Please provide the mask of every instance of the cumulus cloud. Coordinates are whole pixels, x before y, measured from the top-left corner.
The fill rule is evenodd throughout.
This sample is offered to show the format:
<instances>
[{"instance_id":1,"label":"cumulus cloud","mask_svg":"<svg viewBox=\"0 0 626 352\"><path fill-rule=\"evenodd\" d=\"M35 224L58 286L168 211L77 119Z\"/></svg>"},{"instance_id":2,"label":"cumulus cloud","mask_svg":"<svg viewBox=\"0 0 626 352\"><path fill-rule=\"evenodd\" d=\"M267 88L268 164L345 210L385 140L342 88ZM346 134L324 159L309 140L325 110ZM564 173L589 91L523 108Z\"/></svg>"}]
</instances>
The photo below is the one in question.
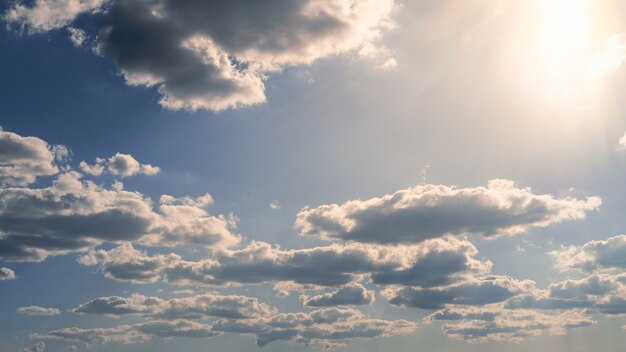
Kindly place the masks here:
<instances>
[{"instance_id":1,"label":"cumulus cloud","mask_svg":"<svg viewBox=\"0 0 626 352\"><path fill-rule=\"evenodd\" d=\"M589 272L596 270L602 270L607 271L616 270L623 271L626 267L626 235L620 235L604 240L593 240L581 246L576 246L564 247L559 250L549 253L556 259L556 265L559 269L564 270L578 269Z\"/></svg>"},{"instance_id":2,"label":"cumulus cloud","mask_svg":"<svg viewBox=\"0 0 626 352\"><path fill-rule=\"evenodd\" d=\"M480 261L472 257L478 252L469 242L452 238L427 241L422 245L401 247L359 244L334 245L294 250L281 249L266 243L254 241L244 248L237 250L221 250L214 253L214 258L197 261L188 261L173 253L149 255L127 244L108 250L92 251L79 259L84 265L98 265L105 276L121 281L142 282L154 282L158 280L181 284L198 283L212 285L289 282L301 285L328 286L341 286L371 276L373 283L403 283L428 287L438 284L455 282L490 270L492 263ZM445 260L433 260L435 252L453 260L452 266ZM421 274L420 269L428 266L428 272Z\"/></svg>"},{"instance_id":3,"label":"cumulus cloud","mask_svg":"<svg viewBox=\"0 0 626 352\"><path fill-rule=\"evenodd\" d=\"M69 38L72 43L75 47L79 47L83 46L83 45L87 39L87 35L85 31L81 29L73 27L67 27Z\"/></svg>"},{"instance_id":4,"label":"cumulus cloud","mask_svg":"<svg viewBox=\"0 0 626 352\"><path fill-rule=\"evenodd\" d=\"M297 216L295 226L300 229L300 235L314 235L326 240L336 239L372 243L415 243L449 234L454 235L473 233L485 236L505 236L518 234L534 227L545 227L562 221L583 219L587 212L598 209L601 203L600 198L575 199L570 197L559 199L549 195L535 195L530 188L517 188L512 181L502 180L491 180L487 187L459 188L437 185L421 185L369 200L354 200L341 204L324 205L314 208L305 208Z\"/></svg>"},{"instance_id":5,"label":"cumulus cloud","mask_svg":"<svg viewBox=\"0 0 626 352\"><path fill-rule=\"evenodd\" d=\"M44 342L37 342L36 344L30 347L24 348L23 347L22 352L44 352L46 348L46 346Z\"/></svg>"},{"instance_id":6,"label":"cumulus cloud","mask_svg":"<svg viewBox=\"0 0 626 352\"><path fill-rule=\"evenodd\" d=\"M352 51L358 52L364 47L375 47L373 43L392 25L390 17L395 6L394 0L312 0L288 2L274 0L261 3L249 0L207 2L195 0L147 0L143 1L125 0L37 0L31 7L18 2L4 14L4 20L10 24L21 26L31 32L41 32L69 25L80 14L91 13L99 32L97 36L97 53L112 58L129 85L156 87L162 96L160 104L169 109L208 109L216 111L265 102L264 81L267 75L289 66L309 64L318 59Z\"/></svg>"},{"instance_id":7,"label":"cumulus cloud","mask_svg":"<svg viewBox=\"0 0 626 352\"><path fill-rule=\"evenodd\" d=\"M140 315L146 317L154 317L162 319L205 319L209 317L217 317L235 319L251 318L270 315L276 313L275 309L251 297L232 295L221 295L213 293L208 293L200 295L179 298L165 299L157 297L150 297L138 294L134 294L127 298L115 296L101 297L80 305L72 310L74 313L113 316L117 317L125 315Z\"/></svg>"},{"instance_id":8,"label":"cumulus cloud","mask_svg":"<svg viewBox=\"0 0 626 352\"><path fill-rule=\"evenodd\" d=\"M303 294L300 298L301 303L306 306L321 307L347 305L367 305L372 304L375 300L375 292L367 289L360 284L354 283L342 287L338 290L332 292L310 297Z\"/></svg>"},{"instance_id":9,"label":"cumulus cloud","mask_svg":"<svg viewBox=\"0 0 626 352\"><path fill-rule=\"evenodd\" d=\"M15 272L11 269L4 267L0 267L0 281L7 280L12 280L16 278L16 276Z\"/></svg>"},{"instance_id":10,"label":"cumulus cloud","mask_svg":"<svg viewBox=\"0 0 626 352\"><path fill-rule=\"evenodd\" d=\"M141 164L129 154L118 153L108 159L96 158L96 164L89 164L84 161L80 162L80 168L84 173L96 176L101 175L106 170L110 174L122 177L127 177L139 174L150 175L154 175L160 172L160 168L149 164Z\"/></svg>"},{"instance_id":11,"label":"cumulus cloud","mask_svg":"<svg viewBox=\"0 0 626 352\"><path fill-rule=\"evenodd\" d=\"M156 336L165 338L172 337L206 338L228 333L254 336L259 347L275 341L290 341L308 344L331 345L350 339L361 338L374 338L407 334L416 330L416 324L405 320L382 320L365 317L360 311L330 308L317 310L307 313L275 313L269 316L241 319L220 319L207 323L180 319L166 320L157 320L112 328L84 329L75 327L49 331L45 334L32 336L39 338L60 338L73 341L82 341L89 344L101 344L109 342L129 343L146 341Z\"/></svg>"},{"instance_id":12,"label":"cumulus cloud","mask_svg":"<svg viewBox=\"0 0 626 352\"><path fill-rule=\"evenodd\" d=\"M440 309L450 305L477 306L482 306L494 303L502 302L521 293L528 292L534 289L534 282L529 280L520 281L507 276L489 276L479 280L475 279L471 279L465 282L445 287L424 289L412 287L397 287L385 289L382 293L390 302L391 304L408 307L416 307L424 309Z\"/></svg>"},{"instance_id":13,"label":"cumulus cloud","mask_svg":"<svg viewBox=\"0 0 626 352\"><path fill-rule=\"evenodd\" d=\"M55 175L60 171L54 163L55 159L55 154L52 147L44 141L35 137L24 137L17 134L0 129L0 185L9 186L22 186L34 183L37 177Z\"/></svg>"},{"instance_id":14,"label":"cumulus cloud","mask_svg":"<svg viewBox=\"0 0 626 352\"><path fill-rule=\"evenodd\" d=\"M36 306L28 306L24 307L18 307L16 310L17 313L35 316L49 316L58 315L60 314L60 310L56 308L48 308Z\"/></svg>"},{"instance_id":15,"label":"cumulus cloud","mask_svg":"<svg viewBox=\"0 0 626 352\"><path fill-rule=\"evenodd\" d=\"M487 320L479 319L467 320L457 323L443 325L442 329L448 336L474 343L482 343L494 341L520 342L528 338L544 334L555 335L562 335L571 329L591 326L596 322L581 311L569 311L555 315L550 315L530 310L503 310L493 315L485 315Z\"/></svg>"},{"instance_id":16,"label":"cumulus cloud","mask_svg":"<svg viewBox=\"0 0 626 352\"><path fill-rule=\"evenodd\" d=\"M36 0L29 6L20 1L16 1L3 15L4 20L10 24L15 24L24 30L28 30L30 33L43 32L63 27L74 21L76 17L84 13L97 11L104 4L110 0Z\"/></svg>"},{"instance_id":17,"label":"cumulus cloud","mask_svg":"<svg viewBox=\"0 0 626 352\"><path fill-rule=\"evenodd\" d=\"M6 161L0 168L5 183L18 183L24 186L0 186L0 259L7 261L40 261L49 256L84 251L104 242L136 241L145 245L172 246L183 244L195 244L208 247L230 246L239 243L241 237L233 232L236 222L234 217L210 215L204 207L213 202L209 194L197 198L183 197L178 200L165 197L158 209L154 209L152 200L139 192L126 191L119 181L110 187L83 180L81 174L66 168L54 178L49 186L40 188L24 187L27 183L33 182L37 176L58 173L58 167L53 163L55 156L45 142L34 137L22 137L12 133L0 132L0 142L3 146L0 158ZM115 162L122 153L108 159L107 167L119 175L128 175L154 167L147 165L122 163L118 166Z\"/></svg>"}]
</instances>

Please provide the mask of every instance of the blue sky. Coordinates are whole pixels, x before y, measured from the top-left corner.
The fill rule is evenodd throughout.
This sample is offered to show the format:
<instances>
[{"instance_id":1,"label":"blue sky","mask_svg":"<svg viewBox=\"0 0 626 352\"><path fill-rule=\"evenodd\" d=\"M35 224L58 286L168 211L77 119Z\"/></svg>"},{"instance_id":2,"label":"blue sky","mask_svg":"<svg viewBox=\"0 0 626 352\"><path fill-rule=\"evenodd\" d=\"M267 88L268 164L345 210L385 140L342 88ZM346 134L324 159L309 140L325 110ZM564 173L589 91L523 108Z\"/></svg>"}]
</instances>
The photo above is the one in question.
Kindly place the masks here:
<instances>
[{"instance_id":1,"label":"blue sky","mask_svg":"<svg viewBox=\"0 0 626 352\"><path fill-rule=\"evenodd\" d=\"M39 0L0 2L0 282L0 344L2 351L199 351L218 349L282 351L300 350L377 351L383 349L445 351L614 351L625 343L626 285L625 186L626 156L624 88L626 47L623 1L553 0L392 1L283 1Z\"/></svg>"}]
</instances>

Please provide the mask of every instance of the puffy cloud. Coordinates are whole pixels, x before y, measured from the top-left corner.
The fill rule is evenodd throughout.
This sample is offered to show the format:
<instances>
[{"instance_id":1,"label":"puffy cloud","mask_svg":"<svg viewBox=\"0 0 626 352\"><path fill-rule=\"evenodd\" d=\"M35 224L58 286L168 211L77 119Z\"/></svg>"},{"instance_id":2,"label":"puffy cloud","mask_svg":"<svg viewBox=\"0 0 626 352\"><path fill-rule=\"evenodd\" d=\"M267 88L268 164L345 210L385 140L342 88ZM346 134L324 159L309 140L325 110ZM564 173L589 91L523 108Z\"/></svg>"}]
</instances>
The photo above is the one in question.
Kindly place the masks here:
<instances>
[{"instance_id":1,"label":"puffy cloud","mask_svg":"<svg viewBox=\"0 0 626 352\"><path fill-rule=\"evenodd\" d=\"M620 33L619 34L615 34L608 38L605 50L593 58L588 64L586 75L588 79L600 79L617 70L621 67L626 57L626 34ZM624 147L620 142L620 146Z\"/></svg>"},{"instance_id":2,"label":"puffy cloud","mask_svg":"<svg viewBox=\"0 0 626 352\"><path fill-rule=\"evenodd\" d=\"M80 305L72 310L75 313L113 316L134 315L150 316L164 319L205 319L209 317L218 317L234 319L252 318L260 316L269 316L276 310L252 297L232 295L221 295L213 293L206 294L180 298L164 299L135 294L127 298L115 296L101 297Z\"/></svg>"},{"instance_id":3,"label":"puffy cloud","mask_svg":"<svg viewBox=\"0 0 626 352\"><path fill-rule=\"evenodd\" d=\"M75 341L81 341L91 344L100 344L110 342L132 343L146 341L155 336L164 337L206 338L225 333L251 335L255 337L260 347L275 341L290 341L311 344L332 345L348 339L361 338L374 338L412 333L416 328L416 324L405 320L383 320L366 318L360 311L333 309L315 310L309 313L275 313L271 315L245 319L220 319L210 323L205 323L180 319L166 320L158 320L113 328L83 329L77 327L54 330L42 335L32 336L39 338L59 338Z\"/></svg>"},{"instance_id":4,"label":"puffy cloud","mask_svg":"<svg viewBox=\"0 0 626 352\"><path fill-rule=\"evenodd\" d=\"M252 320L218 320L213 326L213 330L234 333L249 334L255 336L259 347L275 341L295 341L308 344L328 345L348 339L361 338L375 338L387 336L408 334L416 330L416 324L405 320L383 320L366 318L360 311L332 308L318 310L308 313L281 313L271 317Z\"/></svg>"},{"instance_id":5,"label":"puffy cloud","mask_svg":"<svg viewBox=\"0 0 626 352\"><path fill-rule=\"evenodd\" d=\"M336 291L310 297L303 295L300 297L303 304L307 306L319 307L347 305L367 305L372 304L375 300L375 292L367 289L360 284L354 283L345 286Z\"/></svg>"},{"instance_id":6,"label":"puffy cloud","mask_svg":"<svg viewBox=\"0 0 626 352\"><path fill-rule=\"evenodd\" d=\"M25 5L20 1L16 1L5 13L3 17L5 21L11 24L17 24L23 29L28 29L30 33L39 32L43 32L63 27L70 23L79 15L88 12L93 12L97 10L109 0L35 0L32 6Z\"/></svg>"},{"instance_id":7,"label":"puffy cloud","mask_svg":"<svg viewBox=\"0 0 626 352\"><path fill-rule=\"evenodd\" d=\"M289 66L309 64L315 60L368 47L380 37L382 32L392 26L390 17L395 5L394 0L310 0L291 2L275 0L260 3L252 0L222 1L174 0L112 0L108 6L102 7L106 0L71 0L55 1L37 0L31 7L17 3L5 13L4 18L8 23L25 26L33 33L65 26L81 13L92 13L99 8L95 22L99 30L97 38L97 53L112 58L129 85L156 87L162 96L160 104L169 109L209 109L215 111L265 102L264 81L267 75Z\"/></svg>"},{"instance_id":8,"label":"puffy cloud","mask_svg":"<svg viewBox=\"0 0 626 352\"><path fill-rule=\"evenodd\" d=\"M314 235L326 240L336 239L372 243L416 243L450 234L455 235L474 233L486 236L502 236L519 234L533 227L543 227L563 221L583 219L588 211L597 210L601 202L596 196L583 199L566 198L558 199L550 195L535 195L530 188L517 188L512 181L502 180L491 180L487 187L460 188L438 185L421 185L369 200L354 200L341 204L322 205L316 208L305 208L297 216L295 226L300 229L300 235Z\"/></svg>"},{"instance_id":9,"label":"puffy cloud","mask_svg":"<svg viewBox=\"0 0 626 352\"><path fill-rule=\"evenodd\" d=\"M40 176L48 176L56 174L60 171L54 163L55 155L50 145L41 139L34 137L24 137L11 132L4 131L0 129L0 185L17 186L27 185L35 182L36 178Z\"/></svg>"},{"instance_id":10,"label":"puffy cloud","mask_svg":"<svg viewBox=\"0 0 626 352\"><path fill-rule=\"evenodd\" d=\"M122 281L153 282L161 279L171 283L201 283L209 285L252 283L292 282L300 285L339 286L354 282L370 275L373 283L404 283L429 287L434 284L451 283L479 273L485 273L490 269L491 263L478 261L472 257L477 251L469 242L452 238L427 241L420 245L402 247L359 244L334 245L294 250L281 249L262 242L253 242L239 250L219 250L214 253L214 258L197 261L187 261L174 254L149 255L134 248L130 245L123 245L113 249L92 251L79 260L86 265L99 265L101 270L107 277ZM448 253L457 253L462 259L451 256L456 261L452 266L445 260L431 260L434 252L443 254L445 259ZM420 269L429 264L426 274L417 273L415 268Z\"/></svg>"},{"instance_id":11,"label":"puffy cloud","mask_svg":"<svg viewBox=\"0 0 626 352\"><path fill-rule=\"evenodd\" d=\"M15 272L11 269L4 267L0 267L0 281L7 280L12 280L16 278L16 276Z\"/></svg>"},{"instance_id":12,"label":"puffy cloud","mask_svg":"<svg viewBox=\"0 0 626 352\"><path fill-rule=\"evenodd\" d=\"M421 289L413 287L400 287L388 288L381 293L389 300L391 304L409 307L416 307L424 309L439 309L449 305L481 306L504 301L522 293L530 291L534 289L534 282L528 280L520 281L507 276L489 276L479 280L471 279L465 282L446 287Z\"/></svg>"},{"instance_id":13,"label":"puffy cloud","mask_svg":"<svg viewBox=\"0 0 626 352\"><path fill-rule=\"evenodd\" d=\"M550 335L564 335L569 329L592 326L596 322L580 311L569 311L555 315L549 315L530 310L503 310L499 307L491 308L499 311L493 317L490 313L485 315L486 319L465 320L459 323L442 325L442 329L448 336L474 343L481 343L493 341L519 342L528 338L546 333ZM452 317L455 321L458 316L453 314Z\"/></svg>"},{"instance_id":14,"label":"puffy cloud","mask_svg":"<svg viewBox=\"0 0 626 352\"><path fill-rule=\"evenodd\" d=\"M44 352L46 347L45 343L40 341L41 342L38 342L34 345L33 346L22 349L22 352Z\"/></svg>"},{"instance_id":15,"label":"puffy cloud","mask_svg":"<svg viewBox=\"0 0 626 352\"><path fill-rule=\"evenodd\" d=\"M24 307L18 307L16 310L17 313L35 316L47 316L58 315L60 314L60 310L56 308L48 308L36 306L28 306Z\"/></svg>"},{"instance_id":16,"label":"puffy cloud","mask_svg":"<svg viewBox=\"0 0 626 352\"><path fill-rule=\"evenodd\" d=\"M80 164L81 171L91 175L98 176L102 174L106 169L110 174L125 177L141 174L148 175L153 175L159 173L161 168L146 164L141 164L129 154L116 153L115 155L107 159L97 158L95 164L91 165L83 161Z\"/></svg>"},{"instance_id":17,"label":"puffy cloud","mask_svg":"<svg viewBox=\"0 0 626 352\"><path fill-rule=\"evenodd\" d=\"M109 188L82 179L82 174L67 169L57 175L48 187L36 188L12 186L0 187L0 260L11 261L40 261L49 256L84 251L104 242L116 242L135 241L147 245L172 246L188 243L209 247L230 246L240 242L240 236L232 232L236 224L235 217L217 216L210 215L203 207L213 202L209 194L196 198L180 198L186 201L173 201L169 198L155 210L151 199L138 192L126 191L119 181ZM7 164L0 165L1 174L5 183L32 183L36 176L59 172L53 163L55 155L44 141L33 137L23 137L7 132L0 132L1 157ZM128 175L136 172L136 168L115 166L121 175ZM123 153L110 158L107 165L110 169L114 159ZM140 170L152 167L137 163ZM47 169L40 165L48 165Z\"/></svg>"},{"instance_id":18,"label":"puffy cloud","mask_svg":"<svg viewBox=\"0 0 626 352\"><path fill-rule=\"evenodd\" d=\"M72 27L68 27L67 29L69 37L70 40L75 47L80 47L84 44L88 37L85 31L81 29Z\"/></svg>"},{"instance_id":19,"label":"puffy cloud","mask_svg":"<svg viewBox=\"0 0 626 352\"><path fill-rule=\"evenodd\" d=\"M577 269L585 271L604 270L616 270L623 271L626 267L626 235L619 235L605 240L593 240L581 246L575 246L565 247L550 253L556 259L556 266L562 270L566 270Z\"/></svg>"},{"instance_id":20,"label":"puffy cloud","mask_svg":"<svg viewBox=\"0 0 626 352\"><path fill-rule=\"evenodd\" d=\"M278 201L274 201L270 203L270 208L273 210L281 210L282 208L280 204L279 205Z\"/></svg>"}]
</instances>

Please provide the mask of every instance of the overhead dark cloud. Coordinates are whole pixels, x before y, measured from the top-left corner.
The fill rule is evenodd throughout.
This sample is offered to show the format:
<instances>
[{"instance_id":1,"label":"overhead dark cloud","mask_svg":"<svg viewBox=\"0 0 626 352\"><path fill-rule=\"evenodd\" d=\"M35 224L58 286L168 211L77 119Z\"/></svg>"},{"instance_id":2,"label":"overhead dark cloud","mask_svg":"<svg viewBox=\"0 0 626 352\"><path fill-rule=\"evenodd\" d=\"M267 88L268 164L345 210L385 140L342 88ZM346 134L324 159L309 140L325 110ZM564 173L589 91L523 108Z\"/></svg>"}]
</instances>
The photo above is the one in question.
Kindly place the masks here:
<instances>
[{"instance_id":1,"label":"overhead dark cloud","mask_svg":"<svg viewBox=\"0 0 626 352\"><path fill-rule=\"evenodd\" d=\"M76 307L72 311L79 314L90 314L111 316L138 315L163 319L206 319L210 317L217 317L235 319L253 318L260 316L269 316L276 310L252 297L233 295L221 295L213 293L208 293L200 295L177 298L165 299L135 294L129 297L120 297L116 296L100 297Z\"/></svg>"},{"instance_id":2,"label":"overhead dark cloud","mask_svg":"<svg viewBox=\"0 0 626 352\"><path fill-rule=\"evenodd\" d=\"M60 169L54 164L55 158L54 148L44 141L35 137L25 137L11 132L3 131L0 127L0 186L22 186L34 183L37 177L54 175L58 173Z\"/></svg>"},{"instance_id":3,"label":"overhead dark cloud","mask_svg":"<svg viewBox=\"0 0 626 352\"><path fill-rule=\"evenodd\" d=\"M18 307L16 310L17 313L35 316L50 316L62 314L58 308L50 308L35 306L26 306L24 307Z\"/></svg>"},{"instance_id":4,"label":"overhead dark cloud","mask_svg":"<svg viewBox=\"0 0 626 352\"><path fill-rule=\"evenodd\" d=\"M344 286L333 292L312 296L301 295L300 300L304 306L319 307L337 306L348 305L367 305L372 304L375 300L375 292L367 289L360 284L357 283Z\"/></svg>"},{"instance_id":5,"label":"overhead dark cloud","mask_svg":"<svg viewBox=\"0 0 626 352\"><path fill-rule=\"evenodd\" d=\"M373 44L383 31L392 26L390 17L395 5L394 0L326 1L312 0L286 1L272 0L261 3L251 0L221 1L175 0L67 0L55 1L39 0L30 6L18 2L8 9L2 18L10 25L21 27L31 33L39 33L67 26L80 14L89 14L98 29L96 52L113 60L129 84L156 87L162 96L161 105L171 109L201 109L220 110L265 102L264 84L265 76L289 66L308 64L318 59L352 51L374 56L380 55L383 62L390 62L385 50Z\"/></svg>"},{"instance_id":6,"label":"overhead dark cloud","mask_svg":"<svg viewBox=\"0 0 626 352\"><path fill-rule=\"evenodd\" d=\"M324 205L313 208L306 208L299 213L295 225L303 236L317 236L325 240L344 240L369 243L418 243L427 239L441 237L445 235L479 234L485 236L505 236L518 234L534 227L544 227L564 221L584 219L586 212L599 209L601 201L596 196L584 199L564 198L559 199L549 195L534 194L530 188L517 188L512 181L502 180L492 180L487 187L459 188L440 185L421 185L369 200L354 200L341 204Z\"/></svg>"},{"instance_id":7,"label":"overhead dark cloud","mask_svg":"<svg viewBox=\"0 0 626 352\"><path fill-rule=\"evenodd\" d=\"M11 269L4 267L0 267L0 281L8 280L12 280L16 278L16 276L15 272Z\"/></svg>"}]
</instances>

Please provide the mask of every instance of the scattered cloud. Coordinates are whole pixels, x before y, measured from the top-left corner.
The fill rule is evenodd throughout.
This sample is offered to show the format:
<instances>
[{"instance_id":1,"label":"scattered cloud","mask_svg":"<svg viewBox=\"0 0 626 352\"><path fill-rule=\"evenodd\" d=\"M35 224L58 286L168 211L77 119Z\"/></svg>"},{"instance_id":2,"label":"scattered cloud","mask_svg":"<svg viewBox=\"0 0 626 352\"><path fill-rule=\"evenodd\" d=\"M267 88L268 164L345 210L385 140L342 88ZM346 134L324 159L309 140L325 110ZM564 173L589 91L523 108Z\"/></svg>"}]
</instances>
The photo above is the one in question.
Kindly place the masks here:
<instances>
[{"instance_id":1,"label":"scattered cloud","mask_svg":"<svg viewBox=\"0 0 626 352\"><path fill-rule=\"evenodd\" d=\"M261 4L255 1L219 1L215 2L191 1L68 0L56 1L38 0L30 6L17 2L3 16L8 24L22 28L31 33L43 32L67 26L80 14L90 14L98 28L96 52L114 61L128 84L157 88L162 97L160 103L167 109L207 109L216 111L262 103L266 100L264 81L268 74L280 71L285 67L309 64L318 59L371 47L385 30L392 27L391 15L396 3L392 0L329 1L311 0L296 2L271 1Z\"/></svg>"},{"instance_id":2,"label":"scattered cloud","mask_svg":"<svg viewBox=\"0 0 626 352\"><path fill-rule=\"evenodd\" d=\"M139 174L150 175L154 175L160 172L160 168L147 164L141 164L129 154L118 153L108 159L96 158L96 164L91 165L83 161L80 164L80 168L84 173L99 177L106 169L110 174L122 177L127 177Z\"/></svg>"},{"instance_id":3,"label":"scattered cloud","mask_svg":"<svg viewBox=\"0 0 626 352\"><path fill-rule=\"evenodd\" d=\"M274 201L270 203L270 208L273 210L281 210L282 208L280 204L279 205L278 201Z\"/></svg>"},{"instance_id":4,"label":"scattered cloud","mask_svg":"<svg viewBox=\"0 0 626 352\"><path fill-rule=\"evenodd\" d=\"M85 31L81 29L73 27L67 27L69 38L72 43L75 47L82 47L85 42L88 38L88 37Z\"/></svg>"},{"instance_id":5,"label":"scattered cloud","mask_svg":"<svg viewBox=\"0 0 626 352\"><path fill-rule=\"evenodd\" d=\"M0 267L0 281L9 280L13 280L17 277L16 276L15 272L11 269L4 267Z\"/></svg>"},{"instance_id":6,"label":"scattered cloud","mask_svg":"<svg viewBox=\"0 0 626 352\"><path fill-rule=\"evenodd\" d=\"M491 180L487 187L461 188L439 185L421 185L369 200L352 200L342 204L323 205L315 208L305 208L297 216L295 226L300 230L300 234L317 236L325 240L344 240L368 243L418 243L427 239L441 237L447 235L480 234L487 237L516 235L534 227L544 227L564 221L584 219L586 212L597 210L602 201L597 196L584 199L566 198L559 199L549 195L535 195L530 188L519 188L510 180Z\"/></svg>"},{"instance_id":7,"label":"scattered cloud","mask_svg":"<svg viewBox=\"0 0 626 352\"><path fill-rule=\"evenodd\" d=\"M17 313L34 316L50 316L57 315L61 314L60 310L56 308L48 308L36 306L27 306L23 307L18 307L16 310Z\"/></svg>"},{"instance_id":8,"label":"scattered cloud","mask_svg":"<svg viewBox=\"0 0 626 352\"><path fill-rule=\"evenodd\" d=\"M375 292L367 289L360 284L354 283L342 287L338 290L331 292L309 297L310 296L303 295L299 298L304 306L320 307L354 305L371 305L375 300Z\"/></svg>"},{"instance_id":9,"label":"scattered cloud","mask_svg":"<svg viewBox=\"0 0 626 352\"><path fill-rule=\"evenodd\" d=\"M22 349L22 352L44 352L46 348L46 346L44 342L37 342L35 345Z\"/></svg>"},{"instance_id":10,"label":"scattered cloud","mask_svg":"<svg viewBox=\"0 0 626 352\"><path fill-rule=\"evenodd\" d=\"M34 183L37 177L55 175L60 171L54 163L55 155L51 146L44 141L36 137L24 137L11 132L4 131L0 129L0 185L11 186L22 186Z\"/></svg>"}]
</instances>

